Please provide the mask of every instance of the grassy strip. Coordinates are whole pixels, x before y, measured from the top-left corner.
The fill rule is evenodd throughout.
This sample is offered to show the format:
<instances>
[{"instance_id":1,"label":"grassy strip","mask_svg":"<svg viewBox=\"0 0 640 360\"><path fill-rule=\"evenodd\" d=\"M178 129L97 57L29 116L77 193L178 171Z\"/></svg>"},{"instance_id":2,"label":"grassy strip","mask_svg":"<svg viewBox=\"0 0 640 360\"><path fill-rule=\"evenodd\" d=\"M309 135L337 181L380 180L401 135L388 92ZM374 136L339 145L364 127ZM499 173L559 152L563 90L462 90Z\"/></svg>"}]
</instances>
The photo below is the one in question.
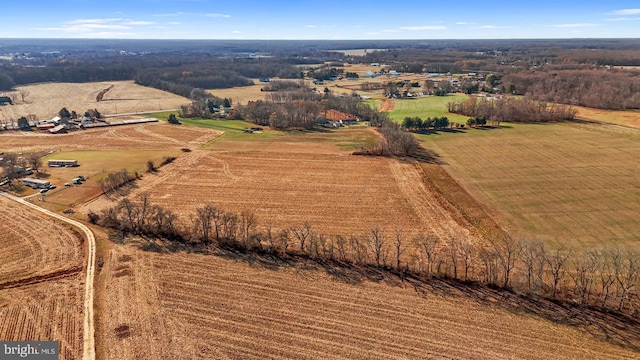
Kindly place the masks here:
<instances>
[{"instance_id":1,"label":"grassy strip","mask_svg":"<svg viewBox=\"0 0 640 360\"><path fill-rule=\"evenodd\" d=\"M423 178L427 187L434 189L436 193L443 197L437 199L444 207L448 209L456 221L465 223L473 228L480 235L486 239L492 239L509 238L508 233L501 229L490 215L487 209L474 198L457 182L448 174L442 166L437 164L421 163L420 166L423 171Z\"/></svg>"}]
</instances>

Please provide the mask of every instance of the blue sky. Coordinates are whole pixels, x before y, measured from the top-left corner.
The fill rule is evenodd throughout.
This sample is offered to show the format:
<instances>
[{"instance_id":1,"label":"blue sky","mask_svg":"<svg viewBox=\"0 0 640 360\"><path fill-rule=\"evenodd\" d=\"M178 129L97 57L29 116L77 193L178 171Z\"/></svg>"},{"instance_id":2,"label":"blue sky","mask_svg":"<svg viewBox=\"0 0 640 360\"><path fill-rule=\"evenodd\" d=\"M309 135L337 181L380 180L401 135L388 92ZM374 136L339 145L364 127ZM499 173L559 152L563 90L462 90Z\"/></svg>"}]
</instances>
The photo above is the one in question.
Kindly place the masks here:
<instances>
[{"instance_id":1,"label":"blue sky","mask_svg":"<svg viewBox=\"0 0 640 360\"><path fill-rule=\"evenodd\" d=\"M640 1L546 1L470 1L464 0L448 1L410 0L401 1L321 0L312 1L196 0L31 0L13 1L3 2L0 17L0 38L106 38L149 39L415 39L544 38L640 38Z\"/></svg>"}]
</instances>

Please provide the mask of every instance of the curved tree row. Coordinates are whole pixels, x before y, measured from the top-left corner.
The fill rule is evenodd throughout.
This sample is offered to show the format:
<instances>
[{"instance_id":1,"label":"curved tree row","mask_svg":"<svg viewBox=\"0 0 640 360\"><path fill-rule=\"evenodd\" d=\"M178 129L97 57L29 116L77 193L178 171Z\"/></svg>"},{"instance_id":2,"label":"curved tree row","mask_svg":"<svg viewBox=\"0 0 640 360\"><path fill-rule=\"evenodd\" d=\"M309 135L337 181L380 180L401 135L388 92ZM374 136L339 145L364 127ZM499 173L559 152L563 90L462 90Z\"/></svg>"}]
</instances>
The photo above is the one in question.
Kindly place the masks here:
<instances>
[{"instance_id":1,"label":"curved tree row","mask_svg":"<svg viewBox=\"0 0 640 360\"><path fill-rule=\"evenodd\" d=\"M491 239L485 244L480 244L461 234L445 240L426 230L419 234L409 234L400 229L390 231L374 226L367 232L350 236L325 234L308 222L282 229L274 229L268 224L262 227L252 211L244 211L239 214L226 211L212 204L203 205L188 217L189 223L181 222L172 211L151 203L149 195L143 194L134 200L124 199L114 207L104 210L100 215L91 214L90 219L101 225L129 233L164 238L190 246L231 247L245 251L268 252L279 257L294 257L298 256L356 266L372 266L382 270L431 277L455 279L513 290L529 296L545 297L552 300L636 314L640 309L638 290L640 283L640 257L637 252L625 247L605 247L577 251L570 248L549 248L543 242L533 240Z\"/></svg>"}]
</instances>

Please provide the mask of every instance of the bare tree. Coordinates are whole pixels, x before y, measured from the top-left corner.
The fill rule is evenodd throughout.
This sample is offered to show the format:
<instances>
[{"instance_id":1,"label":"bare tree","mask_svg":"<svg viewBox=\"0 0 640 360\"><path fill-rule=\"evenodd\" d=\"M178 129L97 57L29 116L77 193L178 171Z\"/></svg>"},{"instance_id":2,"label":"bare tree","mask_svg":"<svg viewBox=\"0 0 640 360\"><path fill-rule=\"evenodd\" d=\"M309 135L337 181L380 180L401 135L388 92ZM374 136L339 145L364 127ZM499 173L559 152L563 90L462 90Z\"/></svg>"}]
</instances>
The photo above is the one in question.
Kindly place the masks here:
<instances>
[{"instance_id":1,"label":"bare tree","mask_svg":"<svg viewBox=\"0 0 640 360\"><path fill-rule=\"evenodd\" d=\"M499 262L503 277L502 288L508 288L511 278L511 273L515 266L515 263L521 251L522 247L521 243L508 238L500 238L502 239L492 241L492 244Z\"/></svg>"},{"instance_id":2,"label":"bare tree","mask_svg":"<svg viewBox=\"0 0 640 360\"><path fill-rule=\"evenodd\" d=\"M395 263L396 270L400 271L401 267L401 257L405 251L406 250L403 244L404 238L402 231L396 228L394 243L395 254L396 264Z\"/></svg>"},{"instance_id":3,"label":"bare tree","mask_svg":"<svg viewBox=\"0 0 640 360\"><path fill-rule=\"evenodd\" d=\"M637 285L640 278L639 266L639 260L637 254L631 251L624 253L617 247L612 253L612 263L614 274L616 289L619 299L618 311L623 311L624 303L628 297L633 288Z\"/></svg>"},{"instance_id":4,"label":"bare tree","mask_svg":"<svg viewBox=\"0 0 640 360\"><path fill-rule=\"evenodd\" d=\"M552 288L552 298L556 299L558 287L559 283L566 274L566 268L565 266L572 254L572 250L570 249L566 251L562 249L558 248L554 251L550 252L544 252L545 260L549 267L552 277L551 290Z\"/></svg>"},{"instance_id":5,"label":"bare tree","mask_svg":"<svg viewBox=\"0 0 640 360\"><path fill-rule=\"evenodd\" d=\"M249 242L254 230L258 223L257 217L256 217L254 212L247 210L243 210L240 215L241 231L242 243L245 248L249 248L250 245Z\"/></svg>"},{"instance_id":6,"label":"bare tree","mask_svg":"<svg viewBox=\"0 0 640 360\"><path fill-rule=\"evenodd\" d=\"M290 232L288 229L284 229L280 231L280 232L277 239L283 251L283 254L287 255L290 244Z\"/></svg>"},{"instance_id":7,"label":"bare tree","mask_svg":"<svg viewBox=\"0 0 640 360\"><path fill-rule=\"evenodd\" d=\"M457 269L458 271L458 255L459 251L458 246L459 248L458 241L459 241L456 236L451 236L448 242L448 253L450 257L453 271L453 278L456 279L458 278Z\"/></svg>"},{"instance_id":8,"label":"bare tree","mask_svg":"<svg viewBox=\"0 0 640 360\"><path fill-rule=\"evenodd\" d=\"M437 256L437 248L439 240L438 237L431 235L419 235L414 241L416 245L422 249L422 253L425 255L425 259L427 263L426 271L429 275L433 274L433 264L435 263Z\"/></svg>"},{"instance_id":9,"label":"bare tree","mask_svg":"<svg viewBox=\"0 0 640 360\"><path fill-rule=\"evenodd\" d=\"M39 173L39 170L42 166L42 161L41 156L39 153L33 152L35 153L30 153L27 155L27 159L29 164L32 169L38 173Z\"/></svg>"},{"instance_id":10,"label":"bare tree","mask_svg":"<svg viewBox=\"0 0 640 360\"><path fill-rule=\"evenodd\" d=\"M207 204L202 207L196 208L196 225L201 235L201 239L206 243L209 243L213 219L217 209L212 204Z\"/></svg>"},{"instance_id":11,"label":"bare tree","mask_svg":"<svg viewBox=\"0 0 640 360\"><path fill-rule=\"evenodd\" d=\"M574 258L572 262L573 266L573 271L569 273L574 283L574 291L579 297L579 304L582 305L587 304L595 278L596 262L596 258L588 253L584 253Z\"/></svg>"},{"instance_id":12,"label":"bare tree","mask_svg":"<svg viewBox=\"0 0 640 360\"><path fill-rule=\"evenodd\" d=\"M384 254L385 236L383 230L376 226L370 229L370 233L368 239L368 245L374 258L375 264L380 267L381 264L381 260L383 260Z\"/></svg>"},{"instance_id":13,"label":"bare tree","mask_svg":"<svg viewBox=\"0 0 640 360\"><path fill-rule=\"evenodd\" d=\"M543 242L538 241L522 241L523 246L519 258L524 266L524 271L526 275L528 291L532 292L536 291L542 280L542 275L544 270L545 260L543 255L545 251Z\"/></svg>"},{"instance_id":14,"label":"bare tree","mask_svg":"<svg viewBox=\"0 0 640 360\"><path fill-rule=\"evenodd\" d=\"M594 251L594 255L599 259L596 270L600 286L601 297L602 299L601 306L606 308L610 293L611 287L615 281L615 277L613 269L612 262L611 250L607 249L604 249L600 251Z\"/></svg>"},{"instance_id":15,"label":"bare tree","mask_svg":"<svg viewBox=\"0 0 640 360\"><path fill-rule=\"evenodd\" d=\"M273 229L272 224L273 223L269 222L266 227L265 232L265 238L268 243L269 248L269 252L270 251L276 252L277 247L276 242L276 237L273 233Z\"/></svg>"},{"instance_id":16,"label":"bare tree","mask_svg":"<svg viewBox=\"0 0 640 360\"><path fill-rule=\"evenodd\" d=\"M299 243L301 252L304 253L307 251L307 244L313 232L311 224L306 220L303 225L299 228L293 227L289 230L295 237Z\"/></svg>"},{"instance_id":17,"label":"bare tree","mask_svg":"<svg viewBox=\"0 0 640 360\"><path fill-rule=\"evenodd\" d=\"M342 261L346 260L346 244L347 242L345 238L341 235L336 235L335 238L335 245L337 249L338 253L339 256Z\"/></svg>"},{"instance_id":18,"label":"bare tree","mask_svg":"<svg viewBox=\"0 0 640 360\"><path fill-rule=\"evenodd\" d=\"M473 244L469 238L461 239L460 248L460 252L462 259L464 267L464 280L467 281L469 280L469 273L471 269L472 271L473 264L475 260L476 250Z\"/></svg>"},{"instance_id":19,"label":"bare tree","mask_svg":"<svg viewBox=\"0 0 640 360\"><path fill-rule=\"evenodd\" d=\"M360 265L364 263L367 257L367 249L364 244L367 240L361 240L358 236L352 235L349 239L349 246L352 254L353 254L355 262Z\"/></svg>"}]
</instances>

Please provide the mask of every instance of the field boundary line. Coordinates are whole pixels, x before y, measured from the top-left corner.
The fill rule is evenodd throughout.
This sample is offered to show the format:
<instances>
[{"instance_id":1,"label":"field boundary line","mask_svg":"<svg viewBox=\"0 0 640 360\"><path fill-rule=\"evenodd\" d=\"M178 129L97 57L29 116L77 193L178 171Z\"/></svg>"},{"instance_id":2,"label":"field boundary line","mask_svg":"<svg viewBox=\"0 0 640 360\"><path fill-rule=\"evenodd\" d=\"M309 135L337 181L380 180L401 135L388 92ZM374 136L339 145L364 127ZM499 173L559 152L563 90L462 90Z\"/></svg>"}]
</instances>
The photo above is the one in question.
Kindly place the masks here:
<instances>
[{"instance_id":1,"label":"field boundary line","mask_svg":"<svg viewBox=\"0 0 640 360\"><path fill-rule=\"evenodd\" d=\"M83 334L83 351L82 360L95 360L95 334L93 308L94 299L95 251L95 237L92 231L85 225L77 221L65 217L31 203L19 197L14 196L4 192L0 192L0 195L38 211L54 218L60 220L78 228L83 231L87 239L88 246L87 269L87 275L85 283Z\"/></svg>"}]
</instances>

